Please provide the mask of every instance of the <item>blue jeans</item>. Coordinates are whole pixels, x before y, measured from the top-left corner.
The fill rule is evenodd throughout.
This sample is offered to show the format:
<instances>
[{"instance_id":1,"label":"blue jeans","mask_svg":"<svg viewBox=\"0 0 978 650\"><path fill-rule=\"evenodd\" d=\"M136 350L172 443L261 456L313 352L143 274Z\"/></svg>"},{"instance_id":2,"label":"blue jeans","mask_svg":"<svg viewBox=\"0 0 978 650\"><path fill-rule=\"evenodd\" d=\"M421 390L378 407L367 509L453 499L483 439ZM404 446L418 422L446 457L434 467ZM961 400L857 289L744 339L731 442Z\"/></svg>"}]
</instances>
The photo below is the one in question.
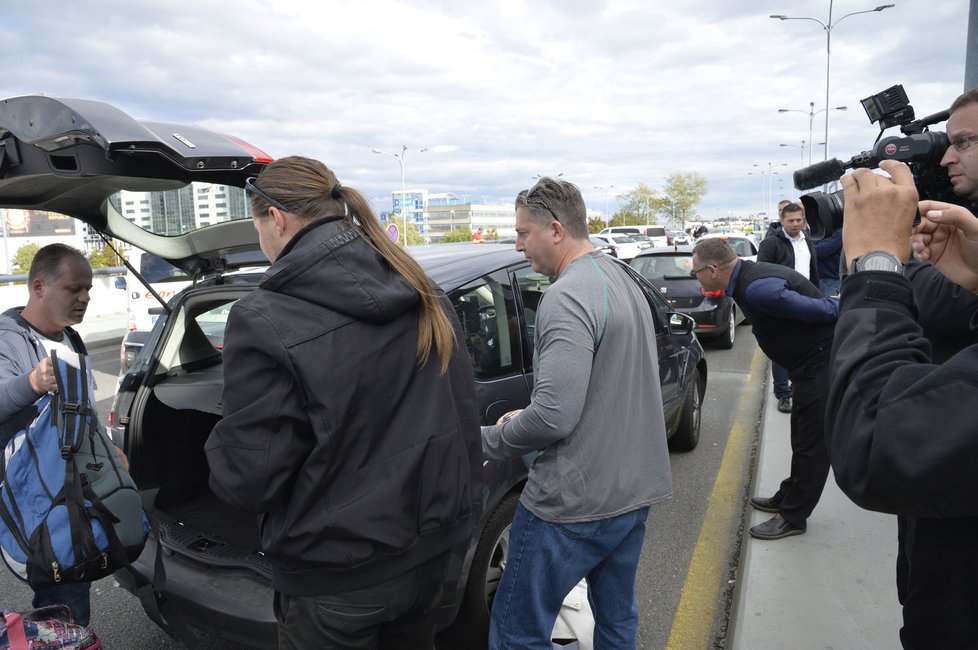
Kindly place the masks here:
<instances>
[{"instance_id":1,"label":"blue jeans","mask_svg":"<svg viewBox=\"0 0 978 650\"><path fill-rule=\"evenodd\" d=\"M787 370L772 360L771 366L773 383L773 391L776 399L780 399L784 397L792 397L792 391Z\"/></svg>"},{"instance_id":2,"label":"blue jeans","mask_svg":"<svg viewBox=\"0 0 978 650\"><path fill-rule=\"evenodd\" d=\"M41 589L34 592L32 607L37 608L54 604L64 604L70 608L75 623L87 627L90 623L90 593L91 583L85 582L83 583L65 584Z\"/></svg>"},{"instance_id":3,"label":"blue jeans","mask_svg":"<svg viewBox=\"0 0 978 650\"><path fill-rule=\"evenodd\" d=\"M589 602L595 617L593 647L603 650L631 650L635 648L638 619L638 609L634 596L636 571L644 539L649 508L645 507L619 516L581 523L560 524L547 522L533 515L520 504L516 511L510 535L509 556L493 603L489 639L489 650L552 650L551 633L564 598L582 578L587 577Z\"/></svg>"},{"instance_id":4,"label":"blue jeans","mask_svg":"<svg viewBox=\"0 0 978 650\"><path fill-rule=\"evenodd\" d=\"M825 278L819 280L819 288L824 297L830 297L839 294L840 288L840 278Z\"/></svg>"}]
</instances>

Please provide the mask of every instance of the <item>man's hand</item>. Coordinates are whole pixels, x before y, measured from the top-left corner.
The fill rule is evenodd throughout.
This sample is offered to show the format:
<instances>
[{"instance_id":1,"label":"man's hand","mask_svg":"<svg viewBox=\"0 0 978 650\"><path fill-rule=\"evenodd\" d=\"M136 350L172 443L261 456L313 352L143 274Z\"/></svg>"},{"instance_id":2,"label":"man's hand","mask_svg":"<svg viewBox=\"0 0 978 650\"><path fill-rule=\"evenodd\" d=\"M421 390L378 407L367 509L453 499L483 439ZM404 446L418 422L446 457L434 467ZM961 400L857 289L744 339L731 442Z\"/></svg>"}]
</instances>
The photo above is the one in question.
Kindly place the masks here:
<instances>
[{"instance_id":1,"label":"man's hand","mask_svg":"<svg viewBox=\"0 0 978 650\"><path fill-rule=\"evenodd\" d=\"M890 179L866 169L857 169L850 175L843 176L841 181L845 194L843 245L846 259L851 261L871 251L878 250L888 252L906 262L910 252L910 239L918 201L918 195L910 169L903 163L885 159L879 167L890 174Z\"/></svg>"},{"instance_id":2,"label":"man's hand","mask_svg":"<svg viewBox=\"0 0 978 650\"><path fill-rule=\"evenodd\" d=\"M952 204L928 200L920 202L919 207L922 219L912 239L912 246L915 257L921 261L930 262L943 274L956 283L978 294L978 221L972 213L964 207Z\"/></svg>"},{"instance_id":3,"label":"man's hand","mask_svg":"<svg viewBox=\"0 0 978 650\"><path fill-rule=\"evenodd\" d=\"M57 383L53 365L50 357L44 357L30 373L29 378L32 389L38 394L42 394L50 392L58 392Z\"/></svg>"},{"instance_id":4,"label":"man's hand","mask_svg":"<svg viewBox=\"0 0 978 650\"><path fill-rule=\"evenodd\" d=\"M512 411L506 413L499 418L496 424L499 425L503 424L511 420L519 415L524 409L519 409Z\"/></svg>"}]
</instances>

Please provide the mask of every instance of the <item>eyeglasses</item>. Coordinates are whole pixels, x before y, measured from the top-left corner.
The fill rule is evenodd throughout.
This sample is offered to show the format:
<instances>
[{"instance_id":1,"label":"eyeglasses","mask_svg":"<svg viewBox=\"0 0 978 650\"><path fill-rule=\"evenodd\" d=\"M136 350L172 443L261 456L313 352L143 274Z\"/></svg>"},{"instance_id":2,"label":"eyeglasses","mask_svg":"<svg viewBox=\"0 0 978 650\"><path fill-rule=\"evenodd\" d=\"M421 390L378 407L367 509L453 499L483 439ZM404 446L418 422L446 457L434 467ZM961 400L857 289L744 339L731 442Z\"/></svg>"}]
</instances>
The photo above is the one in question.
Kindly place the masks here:
<instances>
[{"instance_id":1,"label":"eyeglasses","mask_svg":"<svg viewBox=\"0 0 978 650\"><path fill-rule=\"evenodd\" d=\"M543 206L551 215L556 222L561 222L560 218L555 213L546 202L545 200L540 197L534 197L533 201ZM536 187L528 189L523 197L524 204L528 206L530 205L530 196L535 188Z\"/></svg>"},{"instance_id":2,"label":"eyeglasses","mask_svg":"<svg viewBox=\"0 0 978 650\"><path fill-rule=\"evenodd\" d=\"M705 270L711 266L715 266L716 265L708 264L698 269L694 269L690 271L690 277L695 278L697 278L699 273Z\"/></svg>"},{"instance_id":3,"label":"eyeglasses","mask_svg":"<svg viewBox=\"0 0 978 650\"><path fill-rule=\"evenodd\" d=\"M974 135L970 136L964 136L957 139L950 144L957 151L963 151L969 148L978 141L978 135Z\"/></svg>"},{"instance_id":4,"label":"eyeglasses","mask_svg":"<svg viewBox=\"0 0 978 650\"><path fill-rule=\"evenodd\" d=\"M254 183L257 179L256 177L248 177L245 182L245 191L253 193L274 207L284 212L291 212L290 209L285 206L280 202L273 198L257 187Z\"/></svg>"}]
</instances>

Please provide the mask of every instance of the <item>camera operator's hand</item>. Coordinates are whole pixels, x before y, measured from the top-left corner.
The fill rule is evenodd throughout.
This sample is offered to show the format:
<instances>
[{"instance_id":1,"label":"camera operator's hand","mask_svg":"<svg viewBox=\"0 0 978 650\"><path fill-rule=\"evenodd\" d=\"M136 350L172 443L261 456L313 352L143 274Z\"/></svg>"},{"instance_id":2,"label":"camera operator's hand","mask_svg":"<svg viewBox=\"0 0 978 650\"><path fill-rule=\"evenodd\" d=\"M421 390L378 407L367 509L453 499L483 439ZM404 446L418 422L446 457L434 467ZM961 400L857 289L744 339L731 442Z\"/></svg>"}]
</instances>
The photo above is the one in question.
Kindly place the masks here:
<instances>
[{"instance_id":1,"label":"camera operator's hand","mask_svg":"<svg viewBox=\"0 0 978 650\"><path fill-rule=\"evenodd\" d=\"M891 160L884 160L879 167L890 174L890 179L863 168L841 178L845 199L843 243L846 260L853 260L871 251L886 251L904 261L908 259L910 252L910 238L918 200L918 195L911 171L906 164Z\"/></svg>"},{"instance_id":2,"label":"camera operator's hand","mask_svg":"<svg viewBox=\"0 0 978 650\"><path fill-rule=\"evenodd\" d=\"M978 219L967 209L958 205L935 201L927 200L919 202L919 211L922 216L921 221L912 239L912 246L915 257L921 261L930 262L943 274L957 284L978 294Z\"/></svg>"}]
</instances>

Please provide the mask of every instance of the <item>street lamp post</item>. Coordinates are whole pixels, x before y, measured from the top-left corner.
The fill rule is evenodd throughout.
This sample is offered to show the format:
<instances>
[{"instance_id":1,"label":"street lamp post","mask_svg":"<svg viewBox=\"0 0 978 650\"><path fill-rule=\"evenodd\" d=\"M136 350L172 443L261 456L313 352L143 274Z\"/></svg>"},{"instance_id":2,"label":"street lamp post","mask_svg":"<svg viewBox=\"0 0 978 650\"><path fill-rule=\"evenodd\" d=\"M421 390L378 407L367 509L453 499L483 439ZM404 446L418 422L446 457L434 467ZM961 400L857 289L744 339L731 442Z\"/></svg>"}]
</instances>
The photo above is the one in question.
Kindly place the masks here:
<instances>
[{"instance_id":1,"label":"street lamp post","mask_svg":"<svg viewBox=\"0 0 978 650\"><path fill-rule=\"evenodd\" d=\"M800 147L801 157L801 164L804 165L805 154L805 140L802 139ZM799 146L799 145L785 144L783 143L778 145L781 147L790 147ZM809 148L809 164L811 164L811 160L810 147Z\"/></svg>"},{"instance_id":2,"label":"street lamp post","mask_svg":"<svg viewBox=\"0 0 978 650\"><path fill-rule=\"evenodd\" d=\"M610 226L610 219L608 213L608 192L615 187L613 184L605 187L598 186L594 186L594 189L601 191L604 191L605 199L605 204L604 213L606 225Z\"/></svg>"},{"instance_id":3,"label":"street lamp post","mask_svg":"<svg viewBox=\"0 0 978 650\"><path fill-rule=\"evenodd\" d=\"M818 23L826 33L826 72L825 115L824 160L828 159L830 95L831 31L832 29L847 17L855 15L881 11L896 6L892 4L880 5L872 9L853 12L844 15L833 23L832 14L834 0L829 0L829 11L827 23L813 17L800 17L781 15L771 15L769 18L783 20L808 20Z\"/></svg>"},{"instance_id":4,"label":"street lamp post","mask_svg":"<svg viewBox=\"0 0 978 650\"><path fill-rule=\"evenodd\" d=\"M398 160L400 168L401 192L400 204L404 233L404 247L408 245L407 215L404 210L405 200L405 173L404 168L407 146L403 145L400 153L387 152L372 148L372 152L378 154L390 155ZM418 153L422 153L429 150L426 147L419 150Z\"/></svg>"},{"instance_id":5,"label":"street lamp post","mask_svg":"<svg viewBox=\"0 0 978 650\"><path fill-rule=\"evenodd\" d=\"M809 156L808 165L812 164L813 123L814 116L818 114L826 111L826 109L820 109L817 111L814 110L814 100L810 104L810 109L806 111L799 109L778 109L778 113L795 112L799 112L809 116L810 127L809 132ZM833 107L828 110L847 110L847 106L839 106L837 107ZM826 160L827 158L827 146L826 148ZM827 144L824 142L820 143L821 144Z\"/></svg>"},{"instance_id":6,"label":"street lamp post","mask_svg":"<svg viewBox=\"0 0 978 650\"><path fill-rule=\"evenodd\" d=\"M782 163L776 164L769 162L767 163L768 171L768 184L767 201L764 207L768 214L770 214L772 201L772 177L774 174L778 174L778 171L774 171L773 167L787 166L787 163ZM762 164L754 164L753 167L762 167ZM762 197L763 195L763 175L762 177Z\"/></svg>"}]
</instances>

